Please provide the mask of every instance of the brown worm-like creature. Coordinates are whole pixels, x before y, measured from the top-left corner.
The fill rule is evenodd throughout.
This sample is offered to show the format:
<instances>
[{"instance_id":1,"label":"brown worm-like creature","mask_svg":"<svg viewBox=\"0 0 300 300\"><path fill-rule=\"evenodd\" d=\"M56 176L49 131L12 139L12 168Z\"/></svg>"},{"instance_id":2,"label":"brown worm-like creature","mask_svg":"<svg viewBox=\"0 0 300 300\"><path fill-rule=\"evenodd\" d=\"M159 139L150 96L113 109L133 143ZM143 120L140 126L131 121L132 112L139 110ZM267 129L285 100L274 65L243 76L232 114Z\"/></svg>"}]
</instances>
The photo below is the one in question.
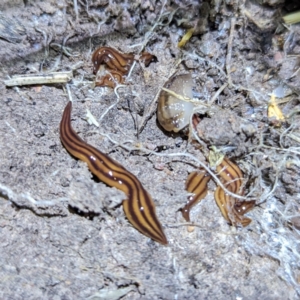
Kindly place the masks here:
<instances>
[{"instance_id":1,"label":"brown worm-like creature","mask_svg":"<svg viewBox=\"0 0 300 300\"><path fill-rule=\"evenodd\" d=\"M120 52L113 48L109 47L100 47L94 51L92 58L93 68L93 73L97 74L100 68L100 66L105 65L107 71L111 74L107 74L101 77L96 79L95 86L106 86L114 88L118 83L124 83L124 78L128 73L133 63L136 59L134 54L130 53L125 54ZM152 62L157 61L157 57L147 52L142 52L138 59L144 63L146 67Z\"/></svg>"},{"instance_id":2,"label":"brown worm-like creature","mask_svg":"<svg viewBox=\"0 0 300 300\"><path fill-rule=\"evenodd\" d=\"M218 185L214 195L218 206L223 216L230 224L235 225L240 224L245 227L251 223L251 219L243 215L251 210L255 204L255 200L247 201L240 201L229 195ZM207 184L211 177L206 171L199 171L201 172L193 171L188 177L186 183L186 190L194 195L188 197L188 201L181 211L184 218L189 223L190 219L189 215L191 208L206 196L208 191ZM243 175L239 167L232 162L228 158L224 158L222 162L217 166L216 171L226 189L233 193L240 195L244 194L242 187L242 183Z\"/></svg>"},{"instance_id":3,"label":"brown worm-like creature","mask_svg":"<svg viewBox=\"0 0 300 300\"><path fill-rule=\"evenodd\" d=\"M225 219L230 223L234 225L240 224L245 227L250 224L252 220L249 218L243 215L252 209L255 204L255 200L249 201L240 201L233 197L229 195L219 186L218 186L215 192L215 199L220 210ZM243 175L239 167L232 162L228 159L224 158L222 162L218 165L216 169L217 173L221 180L227 190L231 192L239 195L243 195L244 191L242 188L242 183Z\"/></svg>"},{"instance_id":4,"label":"brown worm-like creature","mask_svg":"<svg viewBox=\"0 0 300 300\"><path fill-rule=\"evenodd\" d=\"M132 64L134 60L134 55L132 54L127 54L121 53L114 49L115 48L107 47L100 47L94 51L92 58L93 66L93 70L94 74L96 74L101 64L105 64L110 70L115 70L120 72L124 75L128 73Z\"/></svg>"},{"instance_id":5,"label":"brown worm-like creature","mask_svg":"<svg viewBox=\"0 0 300 300\"><path fill-rule=\"evenodd\" d=\"M200 172L195 171L191 173L190 173L187 179L186 184L186 190L194 195L189 196L186 204L181 210L182 214L184 218L187 222L190 222L190 218L189 213L190 213L190 209L206 196L208 191L207 184L211 177L208 173L204 171L200 171Z\"/></svg>"},{"instance_id":6,"label":"brown worm-like creature","mask_svg":"<svg viewBox=\"0 0 300 300\"><path fill-rule=\"evenodd\" d=\"M106 184L121 190L125 193L127 198L123 202L123 206L126 216L133 226L145 235L164 245L168 244L167 240L160 223L157 218L155 210L155 206L151 197L147 191L146 191L137 177L128 171L120 164L108 156L82 140L73 129L71 125L71 118L72 102L70 101L65 108L60 125L60 135L62 143L69 153L75 157L87 163L90 171Z\"/></svg>"},{"instance_id":7,"label":"brown worm-like creature","mask_svg":"<svg viewBox=\"0 0 300 300\"><path fill-rule=\"evenodd\" d=\"M117 83L123 84L124 82L124 78L123 74L118 71L112 70L108 70L110 71L103 71L107 74L103 76L97 76L97 78L95 84L96 86L100 86L104 87L105 86L109 87L114 88L116 87Z\"/></svg>"}]
</instances>

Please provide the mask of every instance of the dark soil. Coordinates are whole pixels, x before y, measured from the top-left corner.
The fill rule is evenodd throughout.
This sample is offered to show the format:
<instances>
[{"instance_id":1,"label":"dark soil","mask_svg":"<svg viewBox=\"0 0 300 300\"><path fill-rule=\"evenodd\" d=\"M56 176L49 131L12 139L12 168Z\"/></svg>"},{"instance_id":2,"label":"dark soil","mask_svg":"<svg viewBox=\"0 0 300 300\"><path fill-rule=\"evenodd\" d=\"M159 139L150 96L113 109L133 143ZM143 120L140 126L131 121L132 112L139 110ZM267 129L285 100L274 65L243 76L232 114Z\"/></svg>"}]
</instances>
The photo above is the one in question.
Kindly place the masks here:
<instances>
[{"instance_id":1,"label":"dark soil","mask_svg":"<svg viewBox=\"0 0 300 300\"><path fill-rule=\"evenodd\" d=\"M297 10L297 6L283 1L151 1L78 1L78 15L73 1L4 1L0 5L0 74L1 78L0 135L0 234L0 299L159 299L298 299L300 291L299 245L300 211L300 124L299 111L300 77L299 66L300 44L300 25L282 26L282 15ZM81 138L115 159L136 175L154 199L158 217L164 227L170 245L163 246L147 238L129 224L122 207L123 193L100 182L88 170L86 164L73 158L60 143L59 126L63 110L69 100L67 89L61 84L8 87L3 83L9 76L73 70L74 78L68 85L73 99L72 126ZM190 212L195 228L187 227L179 211L186 201L185 181L189 173L200 166L195 161L179 154L189 153L203 162L210 146L215 146L240 167L245 175L246 192L257 200L257 205L248 215L253 221L247 228L231 227L222 216L213 197L215 183L210 181L208 196ZM201 103L210 103L210 107L200 111L200 122L196 130L203 147L182 133L166 133L156 121L156 99L160 89L176 71L190 72L194 80L194 93ZM147 67L137 62L125 85L118 89L119 100L111 88L93 87L91 53L99 46L110 46L125 52L139 53L144 42L145 50L157 56L158 61ZM285 118L282 122L268 114L268 105L272 91ZM182 50L177 47L178 42L190 27L195 27L194 35ZM87 108L98 121L100 126L89 125L86 119ZM220 87L228 83L214 102L209 102ZM156 151L160 156L147 153L145 149ZM115 103L113 107L103 116L104 112ZM131 147L130 151L120 145Z\"/></svg>"}]
</instances>

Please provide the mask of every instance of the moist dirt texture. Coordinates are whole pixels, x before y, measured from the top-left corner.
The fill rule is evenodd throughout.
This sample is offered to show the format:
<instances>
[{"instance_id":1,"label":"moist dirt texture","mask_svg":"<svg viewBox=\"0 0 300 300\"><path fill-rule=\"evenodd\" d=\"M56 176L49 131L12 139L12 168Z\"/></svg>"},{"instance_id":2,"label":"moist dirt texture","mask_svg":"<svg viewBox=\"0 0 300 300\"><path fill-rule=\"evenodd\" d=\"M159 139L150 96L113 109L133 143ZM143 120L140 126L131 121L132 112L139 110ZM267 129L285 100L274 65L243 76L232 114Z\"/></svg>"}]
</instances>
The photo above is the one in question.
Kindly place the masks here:
<instances>
[{"instance_id":1,"label":"moist dirt texture","mask_svg":"<svg viewBox=\"0 0 300 300\"><path fill-rule=\"evenodd\" d=\"M300 24L288 25L283 23L282 16L300 9L298 1L160 1L152 0L138 1L90 0L8 1L0 2L0 235L0 299L273 299L299 299L300 289L299 239L300 221L300 71ZM169 243L166 247L144 236L130 224L123 211L122 202L126 197L124 193L99 181L88 169L86 164L72 157L61 144L59 129L62 113L71 97L73 101L72 126L82 139L116 160L137 177L154 200L156 211ZM189 173L200 168L199 161L208 166L207 156L213 145L241 168L244 175L245 197L256 200L256 206L246 215L253 220L249 226L237 229L226 222L214 200L215 180L210 180L208 196L191 210L191 223L185 223L180 211L186 202L185 181ZM157 99L161 89L175 72L192 74L198 124L192 129L177 133L167 132L158 124L156 116ZM146 67L143 62L136 61L124 83L116 89L95 86L91 59L93 51L101 46L113 47L121 52L138 54L145 50L158 58ZM35 75L72 70L73 77L68 84L41 84L7 87L5 81L16 75ZM88 124L87 109L100 125ZM178 42L184 37L186 44L178 48ZM191 37L184 36L188 32L193 32Z\"/></svg>"}]
</instances>

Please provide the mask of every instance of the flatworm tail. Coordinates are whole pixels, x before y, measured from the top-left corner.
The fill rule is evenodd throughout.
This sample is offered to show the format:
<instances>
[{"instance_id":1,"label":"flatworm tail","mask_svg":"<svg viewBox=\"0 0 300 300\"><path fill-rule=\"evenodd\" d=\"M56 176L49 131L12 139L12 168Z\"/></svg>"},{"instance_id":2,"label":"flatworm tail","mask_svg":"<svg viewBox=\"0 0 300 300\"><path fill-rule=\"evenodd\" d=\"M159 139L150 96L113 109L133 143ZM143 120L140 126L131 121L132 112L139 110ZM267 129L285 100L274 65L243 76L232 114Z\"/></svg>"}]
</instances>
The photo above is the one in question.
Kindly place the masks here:
<instances>
[{"instance_id":1,"label":"flatworm tail","mask_svg":"<svg viewBox=\"0 0 300 300\"><path fill-rule=\"evenodd\" d=\"M186 184L186 190L194 195L188 197L188 200L186 204L182 209L181 211L184 218L187 222L190 222L190 217L189 215L191 208L206 196L208 191L207 184L211 177L208 173L204 171L199 171L201 172L193 171L195 172L190 173L187 179Z\"/></svg>"}]
</instances>

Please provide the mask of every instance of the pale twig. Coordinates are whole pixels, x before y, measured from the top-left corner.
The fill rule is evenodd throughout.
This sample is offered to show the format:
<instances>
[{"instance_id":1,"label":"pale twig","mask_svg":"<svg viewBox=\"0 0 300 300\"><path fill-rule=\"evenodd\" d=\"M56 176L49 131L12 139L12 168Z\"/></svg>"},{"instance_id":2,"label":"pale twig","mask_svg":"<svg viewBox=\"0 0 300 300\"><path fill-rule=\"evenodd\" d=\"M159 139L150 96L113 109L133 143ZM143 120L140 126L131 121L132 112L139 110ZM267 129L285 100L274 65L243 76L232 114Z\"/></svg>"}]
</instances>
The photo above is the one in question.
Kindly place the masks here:
<instances>
[{"instance_id":1,"label":"pale twig","mask_svg":"<svg viewBox=\"0 0 300 300\"><path fill-rule=\"evenodd\" d=\"M73 100L70 88L68 84L66 84L67 93L68 95L69 101L73 102Z\"/></svg>"},{"instance_id":2,"label":"pale twig","mask_svg":"<svg viewBox=\"0 0 300 300\"><path fill-rule=\"evenodd\" d=\"M283 47L284 57L287 57L287 52L289 43L290 43L294 36L294 31L291 31L289 27L287 25L283 24L288 29L289 33L286 39L285 40Z\"/></svg>"},{"instance_id":3,"label":"pale twig","mask_svg":"<svg viewBox=\"0 0 300 300\"><path fill-rule=\"evenodd\" d=\"M259 138L259 144L251 149L256 149L265 148L272 149L276 151L281 151L285 152L292 153L299 155L300 153L300 152L296 151L296 150L300 149L298 147L282 148L275 147L266 145L264 143L264 134L261 134Z\"/></svg>"},{"instance_id":4,"label":"pale twig","mask_svg":"<svg viewBox=\"0 0 300 300\"><path fill-rule=\"evenodd\" d=\"M233 42L234 32L236 21L235 17L232 17L231 22L230 32L228 40L227 54L226 57L226 70L228 78L229 87L231 88L232 86L231 69L231 64L232 50L232 46Z\"/></svg>"},{"instance_id":5,"label":"pale twig","mask_svg":"<svg viewBox=\"0 0 300 300\"><path fill-rule=\"evenodd\" d=\"M89 125L93 125L92 124L96 126L97 127L99 127L99 124L96 119L92 114L89 109L87 109L86 118L87 121Z\"/></svg>"},{"instance_id":6,"label":"pale twig","mask_svg":"<svg viewBox=\"0 0 300 300\"><path fill-rule=\"evenodd\" d=\"M65 48L65 46L68 40L75 35L75 32L72 32L65 37L64 38L62 43L62 47ZM71 53L70 56L72 56ZM76 55L77 56L80 54Z\"/></svg>"},{"instance_id":7,"label":"pale twig","mask_svg":"<svg viewBox=\"0 0 300 300\"><path fill-rule=\"evenodd\" d=\"M68 67L72 70L73 70L73 71L78 69L84 64L83 61L80 61L71 66Z\"/></svg>"},{"instance_id":8,"label":"pale twig","mask_svg":"<svg viewBox=\"0 0 300 300\"><path fill-rule=\"evenodd\" d=\"M208 63L208 64L217 69L218 69L222 76L223 75L228 81L228 85L229 83L228 77L221 67L211 60L207 58L202 57L194 51L191 53L187 51L183 50L181 51L183 52L185 57L187 57L201 61ZM261 97L266 98L266 95L259 92L250 88L239 85L234 84L231 82L233 88L237 90L241 90L249 92L253 94L254 95L258 95ZM220 92L222 92L222 89L225 88L225 84L220 87ZM218 95L219 94L215 95L218 96ZM183 60L185 59L184 57Z\"/></svg>"},{"instance_id":9,"label":"pale twig","mask_svg":"<svg viewBox=\"0 0 300 300\"><path fill-rule=\"evenodd\" d=\"M122 87L125 87L125 85L118 85L114 88L114 92L117 98L117 101L108 107L100 117L99 120L101 122L107 113L115 106L119 103L120 99L118 92L118 89Z\"/></svg>"},{"instance_id":10,"label":"pale twig","mask_svg":"<svg viewBox=\"0 0 300 300\"><path fill-rule=\"evenodd\" d=\"M284 148L280 148L269 146L263 144L262 146L261 144L261 147L275 150L280 151L282 151L292 153L299 155L300 155L300 152L296 151L294 151L294 150L290 148L286 149Z\"/></svg>"},{"instance_id":11,"label":"pale twig","mask_svg":"<svg viewBox=\"0 0 300 300\"><path fill-rule=\"evenodd\" d=\"M78 15L79 17L78 9L78 5L77 0L73 0L73 4L76 18L75 21L76 23L78 20Z\"/></svg>"},{"instance_id":12,"label":"pale twig","mask_svg":"<svg viewBox=\"0 0 300 300\"><path fill-rule=\"evenodd\" d=\"M262 194L262 200L257 204L261 204L265 202L270 196L274 194L274 192L276 189L278 185L279 175L280 168L276 167L275 170L276 170L275 181L274 180L273 186L270 192L268 192L264 197Z\"/></svg>"},{"instance_id":13,"label":"pale twig","mask_svg":"<svg viewBox=\"0 0 300 300\"><path fill-rule=\"evenodd\" d=\"M216 100L224 89L228 86L229 83L224 83L218 90L211 99L208 103L208 105L212 105Z\"/></svg>"},{"instance_id":14,"label":"pale twig","mask_svg":"<svg viewBox=\"0 0 300 300\"><path fill-rule=\"evenodd\" d=\"M36 25L35 27L34 27L36 31L42 33L42 34L44 38L45 55L45 57L47 57L49 53L48 48L47 42L48 40L48 36L46 32L38 28L37 27Z\"/></svg>"},{"instance_id":15,"label":"pale twig","mask_svg":"<svg viewBox=\"0 0 300 300\"><path fill-rule=\"evenodd\" d=\"M61 55L63 52L66 56L71 57L76 57L80 55L79 53L74 54L70 53L71 48L65 46L68 40L75 35L75 32L72 32L69 34L65 37L64 37L63 41L61 45L56 43L53 43L49 46L57 46L61 48L62 52Z\"/></svg>"},{"instance_id":16,"label":"pale twig","mask_svg":"<svg viewBox=\"0 0 300 300\"><path fill-rule=\"evenodd\" d=\"M62 83L66 83L70 81L73 77L73 72L71 71L67 71L65 72L55 72L47 74L27 75L14 75L11 79L3 81L6 86L15 86L30 85L49 84Z\"/></svg>"},{"instance_id":17,"label":"pale twig","mask_svg":"<svg viewBox=\"0 0 300 300\"><path fill-rule=\"evenodd\" d=\"M290 126L281 133L280 136L279 143L281 148L284 148L283 143L283 139L285 135L286 137L286 133L290 130L293 129L294 125L293 123L291 126Z\"/></svg>"},{"instance_id":18,"label":"pale twig","mask_svg":"<svg viewBox=\"0 0 300 300\"><path fill-rule=\"evenodd\" d=\"M148 109L146 114L144 114L140 123L140 128L139 126L138 134L140 134L144 128L148 120L152 117L156 110L157 109L156 106L157 101L161 92L161 90L163 87L162 85L158 91L150 104L149 109ZM166 83L177 71L177 70L173 71L172 71L170 75L169 74L167 81L166 79ZM164 84L165 86L165 83Z\"/></svg>"},{"instance_id":19,"label":"pale twig","mask_svg":"<svg viewBox=\"0 0 300 300\"><path fill-rule=\"evenodd\" d=\"M138 46L141 46L137 54L139 54L143 51L147 44L150 40L157 26L163 26L165 27L169 25L169 24L172 20L174 15L177 10L177 9L170 13L169 12L165 13L163 13L165 5L166 5L167 1L168 0L165 0L161 8L159 16L157 20L152 27L145 35L145 37L142 43L137 44L130 47L131 48ZM127 77L127 79L129 79L132 73L132 72L136 65L136 64L135 60L131 67L129 73ZM166 15L170 15L167 24L165 24L161 23L161 19L165 16L168 16Z\"/></svg>"},{"instance_id":20,"label":"pale twig","mask_svg":"<svg viewBox=\"0 0 300 300\"><path fill-rule=\"evenodd\" d=\"M286 79L289 80L296 76L298 73L300 69L299 67L289 78Z\"/></svg>"},{"instance_id":21,"label":"pale twig","mask_svg":"<svg viewBox=\"0 0 300 300\"><path fill-rule=\"evenodd\" d=\"M55 200L35 200L30 194L26 193L22 193L18 194L14 192L8 187L0 183L0 194L7 197L11 202L18 204L17 198L18 199L23 199L33 204L34 205L41 207L52 206L58 203L58 202L67 201L69 200L66 198L59 198Z\"/></svg>"},{"instance_id":22,"label":"pale twig","mask_svg":"<svg viewBox=\"0 0 300 300\"><path fill-rule=\"evenodd\" d=\"M288 137L294 140L299 143L300 143L300 136L293 133L291 133L287 134Z\"/></svg>"},{"instance_id":23,"label":"pale twig","mask_svg":"<svg viewBox=\"0 0 300 300\"><path fill-rule=\"evenodd\" d=\"M52 72L56 71L56 70L61 62L64 51L67 53L67 56L77 56L80 54L75 54L73 55L67 51L65 45L69 38L70 39L76 33L72 32L65 37L64 38L61 46L61 50L60 54L56 60L55 64L54 65L50 71Z\"/></svg>"},{"instance_id":24,"label":"pale twig","mask_svg":"<svg viewBox=\"0 0 300 300\"><path fill-rule=\"evenodd\" d=\"M202 146L202 151L205 157L208 157L209 153L208 149L207 148L207 144L200 139L197 133L197 132L192 125L192 122L193 114L191 114L190 121L190 131L191 131L193 136L198 143Z\"/></svg>"},{"instance_id":25,"label":"pale twig","mask_svg":"<svg viewBox=\"0 0 300 300\"><path fill-rule=\"evenodd\" d=\"M49 39L47 33L44 31L40 29L35 26L35 30L43 34L44 40L45 54L42 62L39 67L40 72L41 71L43 70L43 66L46 58L48 57L49 53L49 45L52 40L52 34L49 35Z\"/></svg>"},{"instance_id":26,"label":"pale twig","mask_svg":"<svg viewBox=\"0 0 300 300\"><path fill-rule=\"evenodd\" d=\"M139 54L143 51L147 44L150 40L157 26L161 26L165 27L169 25L172 20L174 15L177 10L177 9L171 12L163 13L167 0L165 0L163 3L157 20L146 34L144 39L141 43L133 45L130 46L130 48L141 46L137 54ZM159 96L160 91L160 89L151 103L149 108L146 114L142 117L141 124L138 130L137 135L141 133L147 122L150 119L154 113L156 109L156 104L158 96ZM126 77L126 81L130 78L133 71L136 65L136 62L134 61L130 69L128 76ZM168 22L164 24L160 21L166 16L170 16L168 18Z\"/></svg>"},{"instance_id":27,"label":"pale twig","mask_svg":"<svg viewBox=\"0 0 300 300\"><path fill-rule=\"evenodd\" d=\"M13 131L14 134L16 131L16 129L10 125L7 121L5 121L6 125Z\"/></svg>"},{"instance_id":28,"label":"pale twig","mask_svg":"<svg viewBox=\"0 0 300 300\"><path fill-rule=\"evenodd\" d=\"M129 147L125 145L124 144L124 143L121 144L113 139L108 134L100 133L101 135L106 137L114 144L119 146L128 151L139 151L143 152L147 154L152 154L157 156L166 157L186 157L194 161L208 172L219 186L228 194L236 198L240 199L249 200L253 200L253 198L250 198L243 196L235 194L228 190L226 188L215 174L207 165L198 159L194 156L188 153L158 153L142 147ZM132 141L128 141L126 142L133 143L133 141Z\"/></svg>"},{"instance_id":29,"label":"pale twig","mask_svg":"<svg viewBox=\"0 0 300 300\"><path fill-rule=\"evenodd\" d=\"M51 43L50 46L51 47L53 48L54 47L60 48L64 54L68 57L75 57L79 56L79 52L78 54L73 54L69 51L73 50L69 47L64 46L57 43Z\"/></svg>"},{"instance_id":30,"label":"pale twig","mask_svg":"<svg viewBox=\"0 0 300 300\"><path fill-rule=\"evenodd\" d=\"M18 86L14 86L13 89L21 98L22 100L26 102L30 100L22 95L24 94L24 93L20 91L19 87ZM8 77L11 79L11 78L9 75Z\"/></svg>"},{"instance_id":31,"label":"pale twig","mask_svg":"<svg viewBox=\"0 0 300 300\"><path fill-rule=\"evenodd\" d=\"M161 8L159 16L157 20L152 27L146 34L144 39L142 43L130 46L132 47L141 46L137 54L139 55L144 49L151 38L153 33L158 25L165 26L167 26L171 21L170 20L169 20L168 24L162 24L161 21L162 17L169 14L169 13L162 14L165 6L167 2L167 0L165 0ZM157 94L153 101L150 105L150 114L148 114L142 118L141 125L140 129L138 129L137 136L140 134L148 120L153 114L155 110L155 107L153 110L153 105L155 105L158 94ZM126 78L126 81L128 81L136 65L136 61L134 61L132 65ZM172 20L173 16L176 11L175 9L175 11L171 13L171 20Z\"/></svg>"},{"instance_id":32,"label":"pale twig","mask_svg":"<svg viewBox=\"0 0 300 300\"><path fill-rule=\"evenodd\" d=\"M144 114L141 120L140 125L138 130L138 134L140 134L143 130L148 120L152 117L156 110L156 106L157 100L160 94L161 90L159 89L155 96L150 104L149 109L148 109L146 114Z\"/></svg>"},{"instance_id":33,"label":"pale twig","mask_svg":"<svg viewBox=\"0 0 300 300\"><path fill-rule=\"evenodd\" d=\"M168 224L164 224L165 227L170 228L174 228L188 226L192 226L197 227L206 231L209 230L209 229L200 224L192 222L184 222L186 223L182 223Z\"/></svg>"},{"instance_id":34,"label":"pale twig","mask_svg":"<svg viewBox=\"0 0 300 300\"><path fill-rule=\"evenodd\" d=\"M178 99L183 101L192 103L196 105L196 106L198 105L208 107L210 107L210 105L203 102L200 102L199 99L195 98L192 98L186 97L175 92L171 90L164 87L163 87L160 89L166 92L172 96Z\"/></svg>"},{"instance_id":35,"label":"pale twig","mask_svg":"<svg viewBox=\"0 0 300 300\"><path fill-rule=\"evenodd\" d=\"M126 78L126 80L127 82L129 78L130 78L134 68L135 68L136 62L135 60L132 65Z\"/></svg>"},{"instance_id":36,"label":"pale twig","mask_svg":"<svg viewBox=\"0 0 300 300\"><path fill-rule=\"evenodd\" d=\"M177 9L170 13L169 12L165 13L163 13L165 5L166 5L167 1L164 1L164 2L161 8L157 21L155 21L154 25L149 29L145 35L144 41L138 44L132 45L131 44L131 48L141 46L140 49L139 53L143 50L151 38L153 33L155 30L157 26L161 26L165 27L169 25L172 20L174 15L177 10ZM170 15L169 18L168 22L165 24L161 23L162 18L169 15Z\"/></svg>"},{"instance_id":37,"label":"pale twig","mask_svg":"<svg viewBox=\"0 0 300 300\"><path fill-rule=\"evenodd\" d=\"M227 78L227 76L226 74L221 67L219 67L216 63L211 60L207 58L204 58L202 57L194 51L192 53L182 50L185 56L188 56L193 59L197 59L197 60L206 62L212 66L213 67L219 70L222 75Z\"/></svg>"}]
</instances>

